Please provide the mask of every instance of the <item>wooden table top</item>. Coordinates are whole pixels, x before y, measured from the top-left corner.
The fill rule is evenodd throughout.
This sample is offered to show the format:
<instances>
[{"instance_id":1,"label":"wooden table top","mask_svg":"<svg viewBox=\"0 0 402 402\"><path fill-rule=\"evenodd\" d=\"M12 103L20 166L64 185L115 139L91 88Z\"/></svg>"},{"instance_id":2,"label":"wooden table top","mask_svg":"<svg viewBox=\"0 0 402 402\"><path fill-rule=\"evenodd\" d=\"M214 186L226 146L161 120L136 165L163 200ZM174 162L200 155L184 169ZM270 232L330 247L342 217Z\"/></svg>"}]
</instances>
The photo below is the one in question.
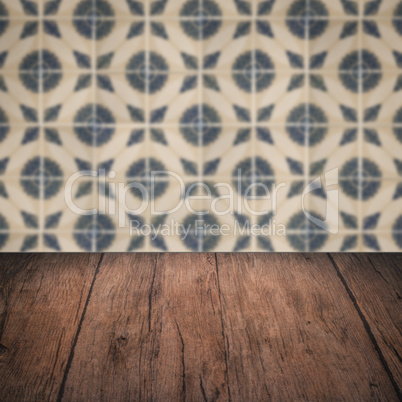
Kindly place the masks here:
<instances>
[{"instance_id":1,"label":"wooden table top","mask_svg":"<svg viewBox=\"0 0 402 402\"><path fill-rule=\"evenodd\" d=\"M402 374L402 307L402 254L32 254L2 254L0 258L0 400L126 401L130 400L183 401L213 400L252 401L281 400L301 401L344 400L401 400Z\"/></svg>"}]
</instances>

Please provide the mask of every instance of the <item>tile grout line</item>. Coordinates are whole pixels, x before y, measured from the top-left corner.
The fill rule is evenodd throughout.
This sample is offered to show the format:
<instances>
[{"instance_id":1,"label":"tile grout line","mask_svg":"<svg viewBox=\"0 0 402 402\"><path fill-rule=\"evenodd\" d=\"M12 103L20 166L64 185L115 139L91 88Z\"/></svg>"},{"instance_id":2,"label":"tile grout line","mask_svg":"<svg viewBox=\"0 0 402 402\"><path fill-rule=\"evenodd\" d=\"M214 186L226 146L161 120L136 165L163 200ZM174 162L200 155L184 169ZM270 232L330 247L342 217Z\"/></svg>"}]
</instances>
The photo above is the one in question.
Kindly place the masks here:
<instances>
[{"instance_id":1,"label":"tile grout line","mask_svg":"<svg viewBox=\"0 0 402 402\"><path fill-rule=\"evenodd\" d=\"M270 176L268 175L260 175L259 178L264 179L296 180L301 180L302 175L292 174L287 175L283 174L283 175ZM384 181L401 181L400 176L382 176L381 178L372 176L365 180L375 182L386 180ZM214 176L206 175L203 177L207 177L212 180L213 179L220 181L225 180L231 181L234 177L230 175L224 175ZM7 177L7 180L12 181L19 181L20 179L29 180L33 180L35 176L15 176L11 175ZM138 180L143 179L141 176L126 176L122 177L118 177L118 179ZM54 176L48 178L48 181L54 181L59 182L64 180L63 176ZM169 182L169 179L159 178L155 177L155 182L159 182L164 183ZM355 176L339 176L343 180L351 180L355 179ZM189 181L193 180L194 176L188 175L181 175ZM89 175L86 181L94 180L93 181L98 179ZM306 175L310 179L316 178L316 175Z\"/></svg>"},{"instance_id":2,"label":"tile grout line","mask_svg":"<svg viewBox=\"0 0 402 402\"><path fill-rule=\"evenodd\" d=\"M257 40L257 23L256 12L257 0L252 0L252 16L251 20L252 28L251 47L252 77L251 84L252 88L251 107L251 147L252 161L251 159L252 167L252 184L256 185L256 171L257 147L256 138L257 116L256 118L257 110L257 79L256 62ZM257 250L257 241L256 236L251 236L251 246L253 250ZM251 194L255 194L256 198L253 203L255 209L257 202L258 187L254 187ZM256 215L252 214L252 220L253 224L259 224Z\"/></svg>"},{"instance_id":3,"label":"tile grout line","mask_svg":"<svg viewBox=\"0 0 402 402\"><path fill-rule=\"evenodd\" d=\"M84 74L88 72L89 68L82 68L79 67L75 68L68 68L66 69L61 68L46 69L50 73ZM323 68L314 68L309 71L317 72L315 73L336 74L341 73L342 75L355 72L355 70L347 69L341 69L335 70L331 68L323 70ZM174 76L187 75L193 71L189 69L185 70L186 69L168 70L170 71L154 69L153 72L163 75L167 75L170 73ZM216 74L231 74L233 73L240 74L248 71L241 69L226 70L228 69L203 68L204 73L206 71ZM135 69L107 68L101 70L108 74L116 74L123 75L128 72L131 73L140 73L142 70ZM398 75L402 72L399 68L391 69L393 68L385 69L367 68L366 71L373 73L386 73ZM282 68L280 72L289 74L302 73L306 68L292 67L287 68ZM279 71L271 68L259 68L258 71L262 73L274 73ZM2 73L17 74L15 69L9 69L5 68L1 69ZM28 69L22 69L17 71L18 73L29 74L36 70Z\"/></svg>"},{"instance_id":4,"label":"tile grout line","mask_svg":"<svg viewBox=\"0 0 402 402\"><path fill-rule=\"evenodd\" d=\"M61 401L63 397L65 391L65 387L70 369L71 369L73 359L74 359L75 348L78 342L78 340L89 303L97 276L99 272L100 267L103 261L105 253L102 253L99 260L89 289L87 298L84 305L83 309L74 339L72 345L65 369L57 398L57 401Z\"/></svg>"},{"instance_id":5,"label":"tile grout line","mask_svg":"<svg viewBox=\"0 0 402 402\"><path fill-rule=\"evenodd\" d=\"M362 234L402 234L402 230L386 229L379 230L373 229L368 229L360 231L359 229L343 229L337 234L341 235ZM33 229L8 230L0 229L0 233L25 234L33 234L37 233L37 229L31 228ZM47 233L64 234L71 234L71 231L64 229L48 229ZM288 234L296 234L309 233L309 230L301 229L292 229L285 232ZM127 233L127 231L122 228L118 230L105 230L101 233L111 234L116 233ZM88 232L83 229L75 230L74 229L73 233L79 233L84 234ZM158 229L151 229L151 234L158 233ZM194 231L190 230L190 234ZM264 238L264 235L259 236Z\"/></svg>"},{"instance_id":6,"label":"tile grout line","mask_svg":"<svg viewBox=\"0 0 402 402\"><path fill-rule=\"evenodd\" d=\"M355 122L350 123L346 122L344 123L331 124L319 123L315 123L314 127L322 127L332 129L336 129L353 128L357 126ZM43 122L43 127L55 127L68 129L72 129L77 127L84 128L88 126L82 123L74 123L70 124L62 123L49 123ZM143 123L118 123L114 124L106 123L101 126L111 128L115 127L122 128L142 128L144 127ZM238 122L236 123L225 123L221 124L211 123L210 127L223 127L236 129L237 128L245 128L250 126L251 123L245 122L246 123ZM257 123L257 126L260 126L274 128L299 127L300 125L296 123ZM393 128L395 127L402 128L402 124L400 123L392 124L370 123L364 125L368 127L381 128ZM194 126L190 124L162 123L160 124L153 124L152 127L168 127L172 128L183 127L190 128ZM33 123L0 123L0 127L11 127L28 128L36 125Z\"/></svg>"},{"instance_id":7,"label":"tile grout line","mask_svg":"<svg viewBox=\"0 0 402 402\"><path fill-rule=\"evenodd\" d=\"M399 400L402 400L402 393L386 360L379 345L371 328L363 312L360 307L358 302L354 294L348 285L345 278L341 272L339 267L333 257L331 253L326 253L333 266L352 303L355 308L369 338L373 346L379 357L379 359L391 382L392 385L397 395Z\"/></svg>"},{"instance_id":8,"label":"tile grout line","mask_svg":"<svg viewBox=\"0 0 402 402\"><path fill-rule=\"evenodd\" d=\"M198 68L197 75L198 81L197 85L198 93L198 115L199 117L197 129L198 133L198 159L199 157L198 166L198 179L199 183L203 183L203 164L205 155L203 150L204 142L203 134L204 132L204 108L203 104L204 98L203 73L204 59L203 61L204 53L204 48L203 39L204 35L201 17L203 13L204 0L198 0L198 6L201 13L199 16L198 35L198 46L197 53L199 61L198 62ZM197 246L198 252L203 252L204 231L202 229ZM202 210L204 213L204 205L202 205Z\"/></svg>"},{"instance_id":9,"label":"tile grout line","mask_svg":"<svg viewBox=\"0 0 402 402\"><path fill-rule=\"evenodd\" d=\"M45 17L50 20L55 21L87 21L88 17L72 16L59 16L45 15L42 13L37 16L28 16L24 15L18 16L0 17L0 21L6 20L11 22L28 21L35 21L42 17ZM94 19L103 21L142 22L146 16L141 17L128 15L130 16L121 16L113 17L103 16L101 17L95 16ZM315 20L322 21L331 21L336 22L355 21L358 17L358 15L347 16L346 14L342 16L315 16ZM158 16L154 15L149 18L150 21L194 21L198 18L181 16ZM300 17L277 16L269 15L261 16L257 15L258 19L269 21L300 21ZM212 21L216 20L229 21L250 21L251 16L209 16L208 19ZM402 21L402 17L396 17L392 15L388 16L368 16L362 15L363 20L378 21L382 21L386 22L391 21Z\"/></svg>"},{"instance_id":10,"label":"tile grout line","mask_svg":"<svg viewBox=\"0 0 402 402\"><path fill-rule=\"evenodd\" d=\"M39 50L39 94L38 98L39 106L38 120L39 126L39 145L40 167L39 212L39 235L38 248L40 251L44 251L44 231L45 227L44 220L45 219L44 212L45 188L44 167L45 150L44 127L44 101L43 97L44 91L44 82L43 59L43 40L44 24L41 9L38 22L39 26L39 44L38 42ZM40 8L42 6L42 2L39 5Z\"/></svg>"},{"instance_id":11,"label":"tile grout line","mask_svg":"<svg viewBox=\"0 0 402 402\"><path fill-rule=\"evenodd\" d=\"M151 184L150 181L151 174L150 167L151 139L151 133L152 125L150 121L151 114L150 75L150 63L151 41L151 23L149 2L146 2L144 11L145 29L145 61L145 78L146 76L145 85L145 115L146 113L145 122L145 147L146 145L145 154L145 185L149 188ZM147 236L145 240L145 247L147 250L151 250L151 242L149 237ZM151 212L145 210L145 221L149 220L151 224L152 218Z\"/></svg>"},{"instance_id":12,"label":"tile grout line","mask_svg":"<svg viewBox=\"0 0 402 402\"><path fill-rule=\"evenodd\" d=\"M91 43L91 78L92 78L91 82L93 91L92 96L92 117L91 121L92 141L92 153L91 157L92 161L92 168L94 171L98 171L97 166L97 129L94 130L98 123L97 114L98 110L97 105L97 42L96 19L92 15L91 34L92 38ZM92 217L91 244L92 253L97 250L97 233L98 235L97 221L98 217L96 213L93 213ZM96 184L92 188L92 200L94 209L100 205L97 206L97 194L98 188ZM96 10L96 0L92 0L92 11Z\"/></svg>"},{"instance_id":13,"label":"tile grout line","mask_svg":"<svg viewBox=\"0 0 402 402\"><path fill-rule=\"evenodd\" d=\"M362 206L363 196L362 198L363 191L362 187L363 181L362 182L363 156L363 145L364 141L363 132L363 84L362 57L363 39L362 35L363 23L363 0L359 0L360 7L359 7L358 30L358 80L359 78L358 87L358 167L359 171L358 178L359 185L358 196L358 228L361 233L363 227L362 223L363 215ZM358 248L363 250L363 240L362 236L359 236L358 243Z\"/></svg>"},{"instance_id":14,"label":"tile grout line","mask_svg":"<svg viewBox=\"0 0 402 402\"><path fill-rule=\"evenodd\" d=\"M308 13L310 9L310 0L307 0L306 4L307 8L307 13L306 13L304 22L305 36L304 41L305 39L304 48L304 76L305 80L304 84L306 93L304 95L304 100L306 103L305 109L306 119L306 130L304 130L305 137L304 162L304 179L305 189L309 184L309 162L310 154L309 150L310 142L310 103L309 105L310 98L309 75L310 46L309 45L310 35L309 26L310 18ZM310 241L308 233L307 234L304 245L305 251L310 251ZM304 218L305 222L305 228L306 230L309 224L306 214ZM302 203L301 207L303 207L303 197L300 202ZM307 209L310 210L309 205L307 205Z\"/></svg>"}]
</instances>

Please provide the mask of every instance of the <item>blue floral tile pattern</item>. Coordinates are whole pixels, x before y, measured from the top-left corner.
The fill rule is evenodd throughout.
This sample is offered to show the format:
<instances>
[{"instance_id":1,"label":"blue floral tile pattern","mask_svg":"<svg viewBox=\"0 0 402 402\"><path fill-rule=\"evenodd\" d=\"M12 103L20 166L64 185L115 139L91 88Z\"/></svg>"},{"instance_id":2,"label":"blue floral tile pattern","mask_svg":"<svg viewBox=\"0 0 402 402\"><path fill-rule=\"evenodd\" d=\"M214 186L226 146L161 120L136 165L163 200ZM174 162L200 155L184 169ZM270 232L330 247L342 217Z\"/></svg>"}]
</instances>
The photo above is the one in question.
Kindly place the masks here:
<instances>
[{"instance_id":1,"label":"blue floral tile pattern","mask_svg":"<svg viewBox=\"0 0 402 402\"><path fill-rule=\"evenodd\" d=\"M149 251L266 251L402 251L402 0L0 0L0 251L126 251L130 252Z\"/></svg>"}]
</instances>

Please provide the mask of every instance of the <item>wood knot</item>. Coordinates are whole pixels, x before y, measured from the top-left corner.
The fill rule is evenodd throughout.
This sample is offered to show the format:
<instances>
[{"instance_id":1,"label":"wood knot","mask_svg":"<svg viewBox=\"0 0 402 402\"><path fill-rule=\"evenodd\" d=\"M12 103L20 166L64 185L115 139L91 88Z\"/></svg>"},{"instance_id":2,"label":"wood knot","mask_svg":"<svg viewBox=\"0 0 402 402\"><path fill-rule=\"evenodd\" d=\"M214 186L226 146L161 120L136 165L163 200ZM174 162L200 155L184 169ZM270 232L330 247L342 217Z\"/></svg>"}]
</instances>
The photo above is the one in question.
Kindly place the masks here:
<instances>
[{"instance_id":1,"label":"wood knot","mask_svg":"<svg viewBox=\"0 0 402 402\"><path fill-rule=\"evenodd\" d=\"M0 356L6 354L8 352L8 348L2 344L0 344Z\"/></svg>"},{"instance_id":2,"label":"wood knot","mask_svg":"<svg viewBox=\"0 0 402 402\"><path fill-rule=\"evenodd\" d=\"M126 337L122 336L121 336L117 339L117 343L119 346L123 346L127 344L128 340Z\"/></svg>"},{"instance_id":3,"label":"wood knot","mask_svg":"<svg viewBox=\"0 0 402 402\"><path fill-rule=\"evenodd\" d=\"M215 266L215 258L214 254L207 254L207 261L211 266Z\"/></svg>"}]
</instances>

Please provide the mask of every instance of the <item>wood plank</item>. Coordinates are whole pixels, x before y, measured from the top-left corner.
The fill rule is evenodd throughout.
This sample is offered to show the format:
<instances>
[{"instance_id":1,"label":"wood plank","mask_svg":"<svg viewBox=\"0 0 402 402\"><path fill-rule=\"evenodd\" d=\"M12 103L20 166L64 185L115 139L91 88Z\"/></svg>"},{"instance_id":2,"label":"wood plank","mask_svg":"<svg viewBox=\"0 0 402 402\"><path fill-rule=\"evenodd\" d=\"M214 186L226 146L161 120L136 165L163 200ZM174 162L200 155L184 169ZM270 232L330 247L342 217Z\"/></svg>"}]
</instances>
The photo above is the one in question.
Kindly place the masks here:
<instances>
[{"instance_id":1,"label":"wood plank","mask_svg":"<svg viewBox=\"0 0 402 402\"><path fill-rule=\"evenodd\" d=\"M121 400L124 396L124 400L145 399L150 393L151 382L148 377L143 378L149 370L149 317L150 296L155 270L156 256L151 254L106 254L98 273L88 305L76 346L64 389L60 395L60 399L73 401L82 400Z\"/></svg>"},{"instance_id":2,"label":"wood plank","mask_svg":"<svg viewBox=\"0 0 402 402\"><path fill-rule=\"evenodd\" d=\"M106 256L96 280L77 344L63 396L65 400L179 400L227 399L226 369L216 270L214 256L202 254L140 254L134 255L120 254Z\"/></svg>"},{"instance_id":3,"label":"wood plank","mask_svg":"<svg viewBox=\"0 0 402 402\"><path fill-rule=\"evenodd\" d=\"M402 254L381 254L332 254L331 256L346 283L346 285L352 293L360 310L368 324L385 360L385 364L389 369L401 396L400 391L402 387L402 262Z\"/></svg>"},{"instance_id":4,"label":"wood plank","mask_svg":"<svg viewBox=\"0 0 402 402\"><path fill-rule=\"evenodd\" d=\"M152 340L154 355L151 374L154 387L152 398L159 401L170 400L227 400L228 396L225 354L216 266L214 254L161 254L154 285L152 319Z\"/></svg>"},{"instance_id":5,"label":"wood plank","mask_svg":"<svg viewBox=\"0 0 402 402\"><path fill-rule=\"evenodd\" d=\"M57 396L87 297L100 258L100 254L40 254L32 255L2 254L0 258L0 352L0 400L6 401L21 400L55 400Z\"/></svg>"},{"instance_id":6,"label":"wood plank","mask_svg":"<svg viewBox=\"0 0 402 402\"><path fill-rule=\"evenodd\" d=\"M396 400L397 396L362 322L334 268L329 263L327 255L316 254L263 254L218 254L218 269L224 328L228 357L228 373L230 392L232 400Z\"/></svg>"}]
</instances>

